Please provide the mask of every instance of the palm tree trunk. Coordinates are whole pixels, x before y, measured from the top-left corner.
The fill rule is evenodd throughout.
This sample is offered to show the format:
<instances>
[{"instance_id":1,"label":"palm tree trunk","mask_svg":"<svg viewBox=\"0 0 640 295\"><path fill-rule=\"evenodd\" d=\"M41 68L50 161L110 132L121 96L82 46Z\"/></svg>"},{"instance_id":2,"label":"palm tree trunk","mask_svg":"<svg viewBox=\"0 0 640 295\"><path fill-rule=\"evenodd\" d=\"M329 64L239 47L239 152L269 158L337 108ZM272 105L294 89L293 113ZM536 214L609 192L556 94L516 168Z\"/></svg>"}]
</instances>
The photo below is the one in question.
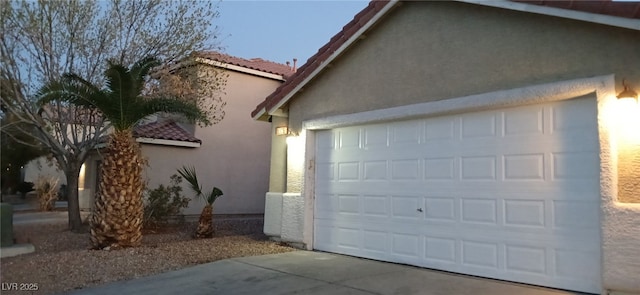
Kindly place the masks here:
<instances>
[{"instance_id":1,"label":"palm tree trunk","mask_svg":"<svg viewBox=\"0 0 640 295\"><path fill-rule=\"evenodd\" d=\"M143 214L142 191L143 187L142 172L144 161L142 157L139 145L132 136L131 129L122 131L115 131L110 136L106 154L102 163L102 178L96 197L94 211L91 220L91 241L94 249L133 247L140 246L142 237L142 224Z\"/></svg>"},{"instance_id":2,"label":"palm tree trunk","mask_svg":"<svg viewBox=\"0 0 640 295\"><path fill-rule=\"evenodd\" d=\"M199 218L199 223L195 233L195 238L211 238L213 235L212 209L212 204L207 204L203 209Z\"/></svg>"}]
</instances>

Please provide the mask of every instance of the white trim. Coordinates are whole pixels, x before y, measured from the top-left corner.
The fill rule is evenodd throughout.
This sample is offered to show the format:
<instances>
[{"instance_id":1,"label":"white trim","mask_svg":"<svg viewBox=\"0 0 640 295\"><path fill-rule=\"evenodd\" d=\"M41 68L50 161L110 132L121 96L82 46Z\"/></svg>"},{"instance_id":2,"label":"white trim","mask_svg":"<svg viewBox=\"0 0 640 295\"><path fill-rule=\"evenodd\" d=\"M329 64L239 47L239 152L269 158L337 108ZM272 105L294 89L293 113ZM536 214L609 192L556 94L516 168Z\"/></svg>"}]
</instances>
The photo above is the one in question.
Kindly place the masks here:
<instances>
[{"instance_id":1,"label":"white trim","mask_svg":"<svg viewBox=\"0 0 640 295\"><path fill-rule=\"evenodd\" d=\"M283 105L294 95L298 92L310 81L336 58L342 54L350 45L360 38L360 36L372 26L393 7L394 7L398 0L392 0L371 19L365 24L325 60L308 76L283 98L273 107L266 111L269 113L273 112Z\"/></svg>"},{"instance_id":2,"label":"white trim","mask_svg":"<svg viewBox=\"0 0 640 295\"><path fill-rule=\"evenodd\" d=\"M552 7L508 1L466 0L456 0L462 2L486 6L508 9L518 11L540 14L553 16L601 24L636 30L640 30L640 20L601 14Z\"/></svg>"},{"instance_id":3,"label":"white trim","mask_svg":"<svg viewBox=\"0 0 640 295\"><path fill-rule=\"evenodd\" d=\"M335 128L345 126L388 121L400 119L407 119L480 110L555 101L581 96L594 92L599 84L604 83L605 79L613 79L613 75L573 80L499 91L431 102L421 103L344 115L340 115L307 121L303 122L303 129L317 130Z\"/></svg>"},{"instance_id":4,"label":"white trim","mask_svg":"<svg viewBox=\"0 0 640 295\"><path fill-rule=\"evenodd\" d=\"M174 140L156 139L143 137L139 137L135 140L140 143L150 144L163 145L181 147L193 147L193 148L202 146L201 145L201 143Z\"/></svg>"},{"instance_id":5,"label":"white trim","mask_svg":"<svg viewBox=\"0 0 640 295\"><path fill-rule=\"evenodd\" d=\"M212 66L226 69L244 73L266 78L271 79L282 81L286 81L285 80L284 76L276 74L269 73L262 71L248 68L231 64L213 60L206 58L199 57L194 60L204 64L212 65Z\"/></svg>"},{"instance_id":6,"label":"white trim","mask_svg":"<svg viewBox=\"0 0 640 295\"><path fill-rule=\"evenodd\" d=\"M302 191L305 202L304 213L303 242L305 245L307 250L314 250L314 234L315 202L315 191L316 183L315 185L316 173L315 161L316 155L316 136L315 131L310 130L304 132L305 140L305 157L304 161L305 165Z\"/></svg>"}]
</instances>

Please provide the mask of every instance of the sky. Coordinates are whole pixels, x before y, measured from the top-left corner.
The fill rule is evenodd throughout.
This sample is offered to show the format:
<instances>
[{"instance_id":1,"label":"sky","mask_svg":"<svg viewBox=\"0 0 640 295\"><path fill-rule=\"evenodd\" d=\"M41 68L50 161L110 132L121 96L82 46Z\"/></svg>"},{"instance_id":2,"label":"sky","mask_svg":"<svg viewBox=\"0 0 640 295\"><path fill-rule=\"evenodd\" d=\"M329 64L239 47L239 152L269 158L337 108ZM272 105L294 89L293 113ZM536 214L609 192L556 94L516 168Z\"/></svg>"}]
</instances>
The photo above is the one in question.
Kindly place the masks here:
<instances>
[{"instance_id":1,"label":"sky","mask_svg":"<svg viewBox=\"0 0 640 295\"><path fill-rule=\"evenodd\" d=\"M219 28L219 34L223 52L235 56L248 59L253 58L260 58L280 63L298 58L298 68L321 47L327 43L333 35L341 31L342 27L352 20L354 16L368 5L368 1L363 0L341 1L300 0L296 1L255 1L223 0L219 5L220 15L216 22Z\"/></svg>"}]
</instances>

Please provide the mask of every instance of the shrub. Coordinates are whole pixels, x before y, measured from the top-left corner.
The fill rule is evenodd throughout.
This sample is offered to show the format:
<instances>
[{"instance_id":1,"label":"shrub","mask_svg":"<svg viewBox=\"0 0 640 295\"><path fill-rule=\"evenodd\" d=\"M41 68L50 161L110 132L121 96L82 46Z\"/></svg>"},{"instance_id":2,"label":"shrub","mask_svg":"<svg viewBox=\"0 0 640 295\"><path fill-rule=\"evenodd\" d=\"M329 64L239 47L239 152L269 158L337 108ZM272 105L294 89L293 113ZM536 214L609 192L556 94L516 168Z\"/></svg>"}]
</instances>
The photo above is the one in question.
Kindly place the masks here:
<instances>
[{"instance_id":1,"label":"shrub","mask_svg":"<svg viewBox=\"0 0 640 295\"><path fill-rule=\"evenodd\" d=\"M41 176L36 180L35 188L37 196L39 203L39 207L40 211L50 211L54 209L55 201L57 198L57 189L58 179L54 177L47 177Z\"/></svg>"},{"instance_id":2,"label":"shrub","mask_svg":"<svg viewBox=\"0 0 640 295\"><path fill-rule=\"evenodd\" d=\"M182 188L180 185L183 178L175 174L170 177L170 183L168 186L160 185L156 188L145 192L144 216L144 223L146 226L151 225L163 225L168 223L173 218L183 218L182 209L187 207L190 201L191 200L182 194Z\"/></svg>"}]
</instances>

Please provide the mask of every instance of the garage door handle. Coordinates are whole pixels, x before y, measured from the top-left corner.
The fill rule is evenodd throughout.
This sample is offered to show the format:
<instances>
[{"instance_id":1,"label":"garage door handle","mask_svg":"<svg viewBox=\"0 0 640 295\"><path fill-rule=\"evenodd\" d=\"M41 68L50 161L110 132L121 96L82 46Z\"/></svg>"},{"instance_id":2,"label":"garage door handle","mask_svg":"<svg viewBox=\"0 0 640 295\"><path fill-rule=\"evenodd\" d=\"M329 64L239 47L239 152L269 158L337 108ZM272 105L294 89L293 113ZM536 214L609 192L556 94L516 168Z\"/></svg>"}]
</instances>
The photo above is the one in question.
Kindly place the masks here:
<instances>
[{"instance_id":1,"label":"garage door handle","mask_svg":"<svg viewBox=\"0 0 640 295\"><path fill-rule=\"evenodd\" d=\"M422 208L418 208L417 211L419 212L423 212L423 209Z\"/></svg>"}]
</instances>

